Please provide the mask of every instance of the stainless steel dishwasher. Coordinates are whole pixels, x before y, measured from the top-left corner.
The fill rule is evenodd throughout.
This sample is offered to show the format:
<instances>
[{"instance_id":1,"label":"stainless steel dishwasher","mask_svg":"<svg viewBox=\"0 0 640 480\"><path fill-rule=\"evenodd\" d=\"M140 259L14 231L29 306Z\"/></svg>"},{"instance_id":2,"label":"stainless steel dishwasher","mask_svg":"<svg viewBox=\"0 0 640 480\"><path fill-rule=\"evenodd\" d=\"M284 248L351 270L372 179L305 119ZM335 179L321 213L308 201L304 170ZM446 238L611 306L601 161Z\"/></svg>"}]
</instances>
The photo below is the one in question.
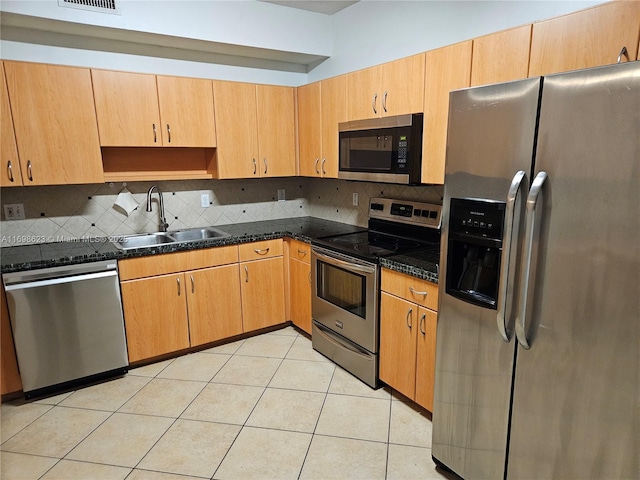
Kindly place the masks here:
<instances>
[{"instance_id":1,"label":"stainless steel dishwasher","mask_svg":"<svg viewBox=\"0 0 640 480\"><path fill-rule=\"evenodd\" d=\"M85 381L125 373L129 367L117 267L117 262L113 260L3 274L10 318L24 394L28 398L41 395L60 388Z\"/></svg>"}]
</instances>

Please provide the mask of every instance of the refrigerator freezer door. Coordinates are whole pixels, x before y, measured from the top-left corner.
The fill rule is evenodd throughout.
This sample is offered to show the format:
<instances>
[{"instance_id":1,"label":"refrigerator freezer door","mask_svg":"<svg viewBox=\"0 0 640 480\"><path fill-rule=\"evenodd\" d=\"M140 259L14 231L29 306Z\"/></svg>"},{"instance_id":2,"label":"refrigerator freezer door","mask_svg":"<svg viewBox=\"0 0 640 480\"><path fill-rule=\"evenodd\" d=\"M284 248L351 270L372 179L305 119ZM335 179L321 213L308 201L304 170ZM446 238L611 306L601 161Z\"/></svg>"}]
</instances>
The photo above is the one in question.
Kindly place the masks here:
<instances>
[{"instance_id":1,"label":"refrigerator freezer door","mask_svg":"<svg viewBox=\"0 0 640 480\"><path fill-rule=\"evenodd\" d=\"M639 385L640 251L640 61L546 77L544 81L535 171L548 173L538 200L539 219L532 244L531 267L524 330L530 349L518 349L507 479L551 478L582 479L605 478L637 478L640 437L638 414Z\"/></svg>"},{"instance_id":2,"label":"refrigerator freezer door","mask_svg":"<svg viewBox=\"0 0 640 480\"><path fill-rule=\"evenodd\" d=\"M524 170L522 194L526 194L531 171L541 79L535 78L506 84L480 87L452 92L450 98L447 156L442 222L440 300L437 333L436 366L433 419L433 458L465 478L502 478L505 468L509 411L515 350L515 341L505 342L498 328L496 307L480 306L445 293L447 282L451 204L453 198L464 198L506 203L515 174ZM518 239L516 235L513 253L517 252ZM502 312L508 317L514 322L510 312Z\"/></svg>"}]
</instances>

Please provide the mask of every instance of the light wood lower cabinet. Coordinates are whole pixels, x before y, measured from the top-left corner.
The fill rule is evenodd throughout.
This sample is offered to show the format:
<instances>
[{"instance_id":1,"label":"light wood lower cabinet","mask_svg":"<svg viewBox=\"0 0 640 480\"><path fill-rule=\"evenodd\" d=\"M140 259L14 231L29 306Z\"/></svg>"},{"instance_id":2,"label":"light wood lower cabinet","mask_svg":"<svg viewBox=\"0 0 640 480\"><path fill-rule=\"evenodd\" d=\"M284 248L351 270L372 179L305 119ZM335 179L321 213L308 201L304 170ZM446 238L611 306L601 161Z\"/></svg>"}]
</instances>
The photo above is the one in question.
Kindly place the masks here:
<instances>
[{"instance_id":1,"label":"light wood lower cabinet","mask_svg":"<svg viewBox=\"0 0 640 480\"><path fill-rule=\"evenodd\" d=\"M184 280L184 275L180 273L130 281L122 282L121 291L125 318L128 352L130 363L184 349L189 347L189 331Z\"/></svg>"},{"instance_id":2,"label":"light wood lower cabinet","mask_svg":"<svg viewBox=\"0 0 640 480\"><path fill-rule=\"evenodd\" d=\"M292 323L310 335L312 322L311 311L311 277L310 254L310 245L306 243L294 240L288 240L289 248L288 262L289 272L289 312Z\"/></svg>"},{"instance_id":3,"label":"light wood lower cabinet","mask_svg":"<svg viewBox=\"0 0 640 480\"><path fill-rule=\"evenodd\" d=\"M431 412L433 408L433 398L437 317L437 285L383 268L381 284L382 288L380 307L380 379Z\"/></svg>"},{"instance_id":4,"label":"light wood lower cabinet","mask_svg":"<svg viewBox=\"0 0 640 480\"><path fill-rule=\"evenodd\" d=\"M244 331L247 332L278 324L285 322L284 273L283 256L279 256L270 258L245 262L240 263L243 322Z\"/></svg>"}]
</instances>

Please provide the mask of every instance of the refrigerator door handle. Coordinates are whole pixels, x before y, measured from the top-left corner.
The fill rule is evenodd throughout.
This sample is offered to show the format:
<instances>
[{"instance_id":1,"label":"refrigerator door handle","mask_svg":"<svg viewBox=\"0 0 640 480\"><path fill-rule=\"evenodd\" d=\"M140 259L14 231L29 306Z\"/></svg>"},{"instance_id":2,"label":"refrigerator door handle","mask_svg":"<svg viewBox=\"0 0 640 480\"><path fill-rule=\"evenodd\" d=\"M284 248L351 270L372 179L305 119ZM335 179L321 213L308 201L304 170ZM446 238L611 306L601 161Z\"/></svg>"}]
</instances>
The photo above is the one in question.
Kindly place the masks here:
<instances>
[{"instance_id":1,"label":"refrigerator door handle","mask_svg":"<svg viewBox=\"0 0 640 480\"><path fill-rule=\"evenodd\" d=\"M521 286L520 295L516 320L516 334L519 344L527 350L531 348L529 341L526 334L526 316L529 297L529 284L531 269L531 262L534 239L535 222L538 199L545 182L548 177L546 172L541 170L535 178L531 187L526 204L526 226L524 244L524 259L521 280Z\"/></svg>"},{"instance_id":2,"label":"refrigerator door handle","mask_svg":"<svg viewBox=\"0 0 640 480\"><path fill-rule=\"evenodd\" d=\"M519 170L513 178L508 192L505 215L505 222L503 240L503 249L500 270L500 281L498 289L499 295L497 307L497 322L498 330L502 338L506 342L510 342L512 334L509 330L507 324L507 309L511 303L509 300L513 294L512 286L513 282L514 269L510 268L511 264L511 260L512 242L514 241L514 229L517 229L520 224L520 208L516 207L518 201L522 183L526 175L523 170ZM514 219L516 212L518 212L518 218ZM518 236L516 232L515 240Z\"/></svg>"}]
</instances>

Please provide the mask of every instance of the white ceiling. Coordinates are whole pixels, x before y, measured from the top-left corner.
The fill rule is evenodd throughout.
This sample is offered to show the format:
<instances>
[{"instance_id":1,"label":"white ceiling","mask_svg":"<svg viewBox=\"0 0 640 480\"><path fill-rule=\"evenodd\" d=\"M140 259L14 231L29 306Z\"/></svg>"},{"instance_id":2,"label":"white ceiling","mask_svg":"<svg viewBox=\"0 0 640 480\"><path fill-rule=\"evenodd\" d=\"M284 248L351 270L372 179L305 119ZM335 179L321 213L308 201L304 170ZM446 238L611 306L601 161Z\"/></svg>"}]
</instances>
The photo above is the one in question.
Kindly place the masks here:
<instances>
[{"instance_id":1,"label":"white ceiling","mask_svg":"<svg viewBox=\"0 0 640 480\"><path fill-rule=\"evenodd\" d=\"M332 0L328 1L312 0L258 0L265 2L293 8L301 9L329 15L333 14L349 6L358 2L360 0L350 1Z\"/></svg>"}]
</instances>

